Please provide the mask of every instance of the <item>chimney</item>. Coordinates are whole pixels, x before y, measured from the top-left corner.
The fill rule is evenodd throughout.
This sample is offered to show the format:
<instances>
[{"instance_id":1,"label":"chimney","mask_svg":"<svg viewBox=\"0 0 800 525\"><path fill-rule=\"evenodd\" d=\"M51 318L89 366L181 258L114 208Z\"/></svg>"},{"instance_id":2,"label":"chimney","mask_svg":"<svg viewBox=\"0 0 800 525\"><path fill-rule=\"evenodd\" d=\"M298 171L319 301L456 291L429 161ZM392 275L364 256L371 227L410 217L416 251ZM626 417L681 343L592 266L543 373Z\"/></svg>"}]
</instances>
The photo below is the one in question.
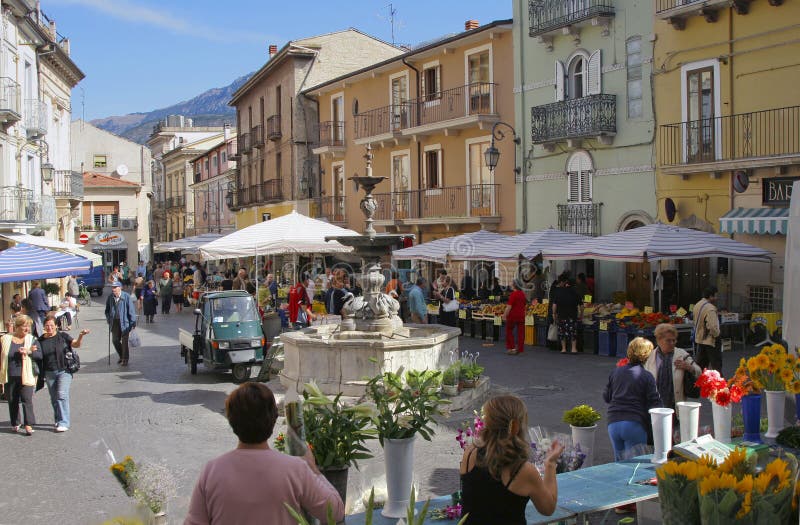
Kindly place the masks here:
<instances>
[{"instance_id":1,"label":"chimney","mask_svg":"<svg viewBox=\"0 0 800 525\"><path fill-rule=\"evenodd\" d=\"M480 21L472 19L474 20L467 20L465 23L465 31L476 29L480 26L479 22Z\"/></svg>"},{"instance_id":2,"label":"chimney","mask_svg":"<svg viewBox=\"0 0 800 525\"><path fill-rule=\"evenodd\" d=\"M49 28L52 40L57 43L57 38L56 23L54 20L50 20L49 23Z\"/></svg>"},{"instance_id":3,"label":"chimney","mask_svg":"<svg viewBox=\"0 0 800 525\"><path fill-rule=\"evenodd\" d=\"M223 126L223 130L224 140L226 141L230 139L230 133L231 131L230 124L226 122Z\"/></svg>"},{"instance_id":4,"label":"chimney","mask_svg":"<svg viewBox=\"0 0 800 525\"><path fill-rule=\"evenodd\" d=\"M70 42L69 38L65 38L61 41L60 46L63 52L68 56L70 55Z\"/></svg>"},{"instance_id":5,"label":"chimney","mask_svg":"<svg viewBox=\"0 0 800 525\"><path fill-rule=\"evenodd\" d=\"M269 48L269 56L270 58L274 57L277 53L278 50L277 45L273 44L270 44L268 50Z\"/></svg>"}]
</instances>

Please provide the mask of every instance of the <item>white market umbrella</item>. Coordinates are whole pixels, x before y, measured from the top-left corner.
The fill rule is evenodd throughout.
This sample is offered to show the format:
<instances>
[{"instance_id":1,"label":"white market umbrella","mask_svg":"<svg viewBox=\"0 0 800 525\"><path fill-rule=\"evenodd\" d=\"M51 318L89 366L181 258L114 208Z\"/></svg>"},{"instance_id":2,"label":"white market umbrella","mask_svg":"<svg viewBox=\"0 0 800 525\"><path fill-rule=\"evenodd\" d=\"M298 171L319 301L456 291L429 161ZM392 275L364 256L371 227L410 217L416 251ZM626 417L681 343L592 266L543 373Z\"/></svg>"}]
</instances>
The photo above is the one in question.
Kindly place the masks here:
<instances>
[{"instance_id":1,"label":"white market umbrella","mask_svg":"<svg viewBox=\"0 0 800 525\"><path fill-rule=\"evenodd\" d=\"M473 254L459 258L463 260L492 260L497 261L504 260L511 261L516 260L521 256L530 259L536 257L544 250L556 247L586 242L592 239L586 236L562 231L552 228L548 228L543 230L511 236L506 236L477 246Z\"/></svg>"},{"instance_id":2,"label":"white market umbrella","mask_svg":"<svg viewBox=\"0 0 800 525\"><path fill-rule=\"evenodd\" d=\"M790 206L785 250L782 330L783 338L787 341L790 353L800 346L800 329L798 325L800 321L800 277L794 269L800 262L800 181L793 182L793 191Z\"/></svg>"},{"instance_id":3,"label":"white market umbrella","mask_svg":"<svg viewBox=\"0 0 800 525\"><path fill-rule=\"evenodd\" d=\"M336 226L327 222L311 218L293 211L288 214L274 219L258 223L232 233L198 247L200 254L206 259L220 259L240 257L289 254L330 253L351 252L352 248L333 241L326 241L325 237L342 236L358 236L357 232Z\"/></svg>"},{"instance_id":4,"label":"white market umbrella","mask_svg":"<svg viewBox=\"0 0 800 525\"><path fill-rule=\"evenodd\" d=\"M484 230L474 232L451 237L446 237L407 248L396 250L392 253L392 258L396 260L419 260L438 263L445 263L448 259L459 260L467 260L464 258L472 256L478 248L487 243L508 237L508 236Z\"/></svg>"},{"instance_id":5,"label":"white market umbrella","mask_svg":"<svg viewBox=\"0 0 800 525\"><path fill-rule=\"evenodd\" d=\"M185 253L192 254L198 253L199 246L203 245L223 237L225 234L217 233L206 233L184 238L173 241L162 242L154 244L154 252L168 252L180 250Z\"/></svg>"}]
</instances>

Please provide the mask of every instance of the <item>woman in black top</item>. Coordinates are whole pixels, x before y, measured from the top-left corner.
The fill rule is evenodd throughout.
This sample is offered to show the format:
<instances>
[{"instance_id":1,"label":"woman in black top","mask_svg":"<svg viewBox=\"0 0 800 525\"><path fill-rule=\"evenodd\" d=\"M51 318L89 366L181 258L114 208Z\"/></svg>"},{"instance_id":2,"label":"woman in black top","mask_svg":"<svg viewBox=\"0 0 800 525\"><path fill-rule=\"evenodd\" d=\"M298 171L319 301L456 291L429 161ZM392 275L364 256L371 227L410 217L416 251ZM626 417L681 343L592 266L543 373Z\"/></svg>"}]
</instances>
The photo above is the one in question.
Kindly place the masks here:
<instances>
[{"instance_id":1,"label":"woman in black top","mask_svg":"<svg viewBox=\"0 0 800 525\"><path fill-rule=\"evenodd\" d=\"M529 460L530 445L527 433L527 415L525 405L521 399L510 394L490 399L483 407L484 426L478 435L475 443L466 447L460 466L463 512L468 515L465 525L526 525L525 508L529 499L541 514L547 516L552 515L556 508L557 496L556 464L565 447L555 441L545 460L544 478Z\"/></svg>"},{"instance_id":2,"label":"woman in black top","mask_svg":"<svg viewBox=\"0 0 800 525\"><path fill-rule=\"evenodd\" d=\"M76 341L67 332L59 332L56 327L55 318L52 314L48 314L44 322L44 334L39 339L39 345L41 349L43 373L50 397L54 413L55 427L56 432L66 432L70 426L69 392L72 379L72 375L67 369L65 359L65 353L72 348L79 348L84 336L90 332L86 329L81 330Z\"/></svg>"},{"instance_id":3,"label":"woman in black top","mask_svg":"<svg viewBox=\"0 0 800 525\"><path fill-rule=\"evenodd\" d=\"M571 342L571 353L577 353L577 329L578 311L581 300L578 295L573 284L570 280L568 275L563 274L560 278L560 285L554 290L552 299L553 303L552 308L553 320L558 324L558 333L561 344L561 353L566 353L567 340Z\"/></svg>"},{"instance_id":4,"label":"woman in black top","mask_svg":"<svg viewBox=\"0 0 800 525\"><path fill-rule=\"evenodd\" d=\"M440 291L437 294L440 300L439 319L440 324L453 327L457 326L457 319L458 311L445 311L444 305L453 301L457 301L455 297L455 291L452 285L452 280L450 276L444 276L444 284Z\"/></svg>"}]
</instances>

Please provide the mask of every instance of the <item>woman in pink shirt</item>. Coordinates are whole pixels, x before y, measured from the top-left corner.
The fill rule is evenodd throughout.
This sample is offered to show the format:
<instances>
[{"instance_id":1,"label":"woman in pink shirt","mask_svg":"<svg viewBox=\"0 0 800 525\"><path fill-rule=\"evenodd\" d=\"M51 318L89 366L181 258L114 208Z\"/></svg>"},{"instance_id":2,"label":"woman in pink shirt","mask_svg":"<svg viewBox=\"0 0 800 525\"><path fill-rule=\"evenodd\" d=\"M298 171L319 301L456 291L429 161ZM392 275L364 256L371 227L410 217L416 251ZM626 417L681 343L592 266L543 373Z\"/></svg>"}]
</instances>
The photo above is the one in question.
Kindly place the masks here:
<instances>
[{"instance_id":1,"label":"woman in pink shirt","mask_svg":"<svg viewBox=\"0 0 800 525\"><path fill-rule=\"evenodd\" d=\"M303 458L290 456L270 449L267 441L273 430L278 414L274 395L268 387L259 383L245 383L232 392L225 401L226 416L239 441L237 448L207 463L201 473L193 492L187 516L183 525L223 524L228 525L297 525L283 504L285 503L295 509L301 509L324 522L329 505L337 522L344 519L344 505L338 493L319 471L309 449Z\"/></svg>"}]
</instances>

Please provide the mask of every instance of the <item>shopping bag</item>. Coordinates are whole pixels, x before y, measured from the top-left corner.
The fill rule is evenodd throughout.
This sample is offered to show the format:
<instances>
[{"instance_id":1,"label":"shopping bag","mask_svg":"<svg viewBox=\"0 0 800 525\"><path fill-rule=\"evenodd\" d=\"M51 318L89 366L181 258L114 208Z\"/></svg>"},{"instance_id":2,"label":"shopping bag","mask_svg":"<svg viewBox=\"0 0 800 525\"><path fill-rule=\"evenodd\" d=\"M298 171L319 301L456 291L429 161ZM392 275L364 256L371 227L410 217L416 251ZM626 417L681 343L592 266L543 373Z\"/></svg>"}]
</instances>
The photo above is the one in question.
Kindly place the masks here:
<instances>
[{"instance_id":1,"label":"shopping bag","mask_svg":"<svg viewBox=\"0 0 800 525\"><path fill-rule=\"evenodd\" d=\"M137 330L134 329L129 333L128 338L128 346L133 348L141 346L141 340Z\"/></svg>"},{"instance_id":2,"label":"shopping bag","mask_svg":"<svg viewBox=\"0 0 800 525\"><path fill-rule=\"evenodd\" d=\"M549 326L547 334L547 340L551 342L557 342L558 340L558 329L556 324L552 322Z\"/></svg>"}]
</instances>

